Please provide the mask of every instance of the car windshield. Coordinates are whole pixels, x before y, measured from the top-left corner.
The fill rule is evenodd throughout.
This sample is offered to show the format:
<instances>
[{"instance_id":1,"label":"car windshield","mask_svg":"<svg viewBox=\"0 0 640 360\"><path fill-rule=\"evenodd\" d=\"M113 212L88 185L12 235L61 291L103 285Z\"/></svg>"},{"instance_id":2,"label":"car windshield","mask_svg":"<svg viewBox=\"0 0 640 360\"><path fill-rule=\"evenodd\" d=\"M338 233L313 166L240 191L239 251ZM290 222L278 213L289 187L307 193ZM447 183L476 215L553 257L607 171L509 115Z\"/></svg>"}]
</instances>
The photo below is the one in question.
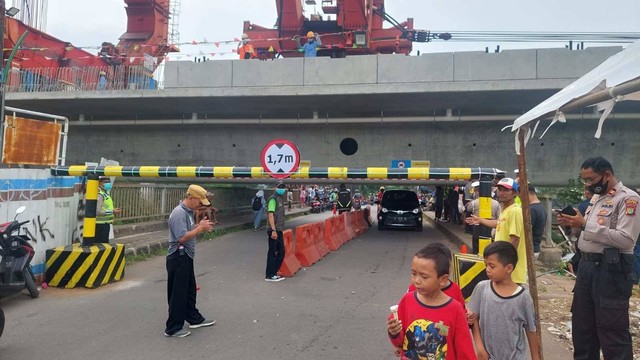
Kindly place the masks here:
<instances>
[{"instance_id":1,"label":"car windshield","mask_svg":"<svg viewBox=\"0 0 640 360\"><path fill-rule=\"evenodd\" d=\"M418 207L419 205L418 199L416 193L411 191L388 191L384 193L382 201L382 206L388 209L395 210L412 210Z\"/></svg>"}]
</instances>

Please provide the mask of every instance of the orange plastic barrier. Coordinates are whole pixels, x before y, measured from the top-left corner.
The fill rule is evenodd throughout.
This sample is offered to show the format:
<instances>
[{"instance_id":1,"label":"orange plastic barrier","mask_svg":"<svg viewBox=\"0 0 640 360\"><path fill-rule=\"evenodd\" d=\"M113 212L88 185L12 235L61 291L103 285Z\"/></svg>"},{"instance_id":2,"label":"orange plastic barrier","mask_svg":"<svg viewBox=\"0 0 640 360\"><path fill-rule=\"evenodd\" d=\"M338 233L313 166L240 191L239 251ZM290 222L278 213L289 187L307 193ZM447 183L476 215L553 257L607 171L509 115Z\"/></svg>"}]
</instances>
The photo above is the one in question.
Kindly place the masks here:
<instances>
[{"instance_id":1,"label":"orange plastic barrier","mask_svg":"<svg viewBox=\"0 0 640 360\"><path fill-rule=\"evenodd\" d=\"M355 238L356 234L353 227L353 223L352 220L353 216L351 212L347 212L342 214L344 218L345 229L346 237L346 241L349 241Z\"/></svg>"},{"instance_id":2,"label":"orange plastic barrier","mask_svg":"<svg viewBox=\"0 0 640 360\"><path fill-rule=\"evenodd\" d=\"M314 245L313 241L312 230L311 224L307 224L296 227L296 234L295 255L301 265L306 267L310 266L319 260L321 256L317 249Z\"/></svg>"},{"instance_id":3,"label":"orange plastic barrier","mask_svg":"<svg viewBox=\"0 0 640 360\"><path fill-rule=\"evenodd\" d=\"M338 250L342 244L339 239L336 231L338 226L338 217L332 217L326 219L324 223L324 242L330 251L334 251Z\"/></svg>"},{"instance_id":4,"label":"orange plastic barrier","mask_svg":"<svg viewBox=\"0 0 640 360\"><path fill-rule=\"evenodd\" d=\"M367 210L361 210L359 213L359 219L363 232L367 232L369 230L369 226L367 222L368 212Z\"/></svg>"},{"instance_id":5,"label":"orange plastic barrier","mask_svg":"<svg viewBox=\"0 0 640 360\"><path fill-rule=\"evenodd\" d=\"M330 251L324 241L324 223L322 222L312 223L312 233L313 237L314 245L322 257L326 256Z\"/></svg>"},{"instance_id":6,"label":"orange plastic barrier","mask_svg":"<svg viewBox=\"0 0 640 360\"><path fill-rule=\"evenodd\" d=\"M340 234L339 232L340 239L343 244L351 240L348 230L349 226L348 225L348 220L347 215L348 214L344 213L339 216L340 220L339 219L340 225Z\"/></svg>"},{"instance_id":7,"label":"orange plastic barrier","mask_svg":"<svg viewBox=\"0 0 640 360\"><path fill-rule=\"evenodd\" d=\"M354 229L355 235L356 236L362 235L364 232L364 228L361 223L362 213L361 211L356 211L352 213L352 228Z\"/></svg>"},{"instance_id":8,"label":"orange plastic barrier","mask_svg":"<svg viewBox=\"0 0 640 360\"><path fill-rule=\"evenodd\" d=\"M300 270L301 265L294 253L293 238L293 231L290 229L283 231L283 236L285 248L285 256L282 264L278 272L279 275L287 277L292 277L296 272Z\"/></svg>"}]
</instances>

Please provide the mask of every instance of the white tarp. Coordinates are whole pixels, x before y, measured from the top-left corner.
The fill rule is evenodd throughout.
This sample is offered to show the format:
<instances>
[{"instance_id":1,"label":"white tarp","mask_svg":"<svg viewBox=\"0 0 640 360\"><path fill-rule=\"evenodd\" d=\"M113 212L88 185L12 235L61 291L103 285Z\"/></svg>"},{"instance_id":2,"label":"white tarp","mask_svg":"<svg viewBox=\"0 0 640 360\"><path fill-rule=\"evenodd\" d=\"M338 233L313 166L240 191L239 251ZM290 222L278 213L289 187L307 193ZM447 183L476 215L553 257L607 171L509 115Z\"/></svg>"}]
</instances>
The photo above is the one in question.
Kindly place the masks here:
<instances>
[{"instance_id":1,"label":"white tarp","mask_svg":"<svg viewBox=\"0 0 640 360\"><path fill-rule=\"evenodd\" d=\"M549 127L558 121L565 122L565 116L559 109L572 101L596 92L612 88L618 85L640 78L640 40L629 46L624 50L608 59L596 68L515 120L512 126L512 131L516 131L523 126L533 121L540 120L541 116L555 111L556 113ZM599 138L604 120L608 117L616 102L627 100L640 100L640 91L626 96L620 96L600 104L592 104L598 106L598 110L603 112L596 135ZM535 132L529 132L528 137L532 137Z\"/></svg>"}]
</instances>

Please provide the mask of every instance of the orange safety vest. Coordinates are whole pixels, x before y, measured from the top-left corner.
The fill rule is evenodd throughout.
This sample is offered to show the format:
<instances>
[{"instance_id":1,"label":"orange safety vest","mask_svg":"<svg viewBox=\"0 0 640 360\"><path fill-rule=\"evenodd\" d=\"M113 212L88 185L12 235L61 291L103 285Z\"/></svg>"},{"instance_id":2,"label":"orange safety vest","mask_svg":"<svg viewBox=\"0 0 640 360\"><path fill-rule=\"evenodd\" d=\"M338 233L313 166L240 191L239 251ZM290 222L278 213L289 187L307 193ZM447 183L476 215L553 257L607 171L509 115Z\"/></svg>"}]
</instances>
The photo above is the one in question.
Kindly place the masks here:
<instances>
[{"instance_id":1,"label":"orange safety vest","mask_svg":"<svg viewBox=\"0 0 640 360\"><path fill-rule=\"evenodd\" d=\"M238 49L239 57L242 60L247 59L247 55L248 55L248 59L253 59L257 57L257 55L253 45L249 44L247 44L242 46Z\"/></svg>"}]
</instances>

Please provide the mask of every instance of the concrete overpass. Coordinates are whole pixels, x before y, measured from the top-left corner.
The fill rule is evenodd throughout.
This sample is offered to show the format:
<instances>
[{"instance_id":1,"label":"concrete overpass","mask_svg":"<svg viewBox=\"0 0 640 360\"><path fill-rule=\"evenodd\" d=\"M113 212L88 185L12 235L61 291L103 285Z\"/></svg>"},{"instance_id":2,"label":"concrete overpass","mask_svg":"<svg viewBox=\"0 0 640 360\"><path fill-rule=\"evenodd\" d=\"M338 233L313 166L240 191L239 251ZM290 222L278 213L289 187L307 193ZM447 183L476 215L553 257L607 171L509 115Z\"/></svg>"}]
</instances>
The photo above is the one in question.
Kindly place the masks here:
<instances>
[{"instance_id":1,"label":"concrete overpass","mask_svg":"<svg viewBox=\"0 0 640 360\"><path fill-rule=\"evenodd\" d=\"M430 160L433 167L483 166L511 170L516 166L513 134L499 131L518 116L596 66L622 48L609 47L572 51L565 49L539 49L506 51L499 53L472 52L431 54L414 57L391 55L351 57L344 59L288 59L266 62L250 61L171 62L166 65L164 90L143 90L40 93L12 93L7 96L7 105L64 115L72 119L67 164L82 163L106 157L127 165L221 165L254 166L260 163L260 149L273 138L288 138L297 144L304 160L310 160L313 166L388 167L393 159ZM598 119L591 111L568 116L585 120L556 125L542 140L534 139L529 146L529 175L536 184L566 184L567 179L576 176L582 159L592 155L602 155L611 159L620 177L628 183L640 184L640 172L635 168L640 159L637 122L640 111L637 104L623 103L616 107L615 120L607 120L601 140L593 139Z\"/></svg>"}]
</instances>

